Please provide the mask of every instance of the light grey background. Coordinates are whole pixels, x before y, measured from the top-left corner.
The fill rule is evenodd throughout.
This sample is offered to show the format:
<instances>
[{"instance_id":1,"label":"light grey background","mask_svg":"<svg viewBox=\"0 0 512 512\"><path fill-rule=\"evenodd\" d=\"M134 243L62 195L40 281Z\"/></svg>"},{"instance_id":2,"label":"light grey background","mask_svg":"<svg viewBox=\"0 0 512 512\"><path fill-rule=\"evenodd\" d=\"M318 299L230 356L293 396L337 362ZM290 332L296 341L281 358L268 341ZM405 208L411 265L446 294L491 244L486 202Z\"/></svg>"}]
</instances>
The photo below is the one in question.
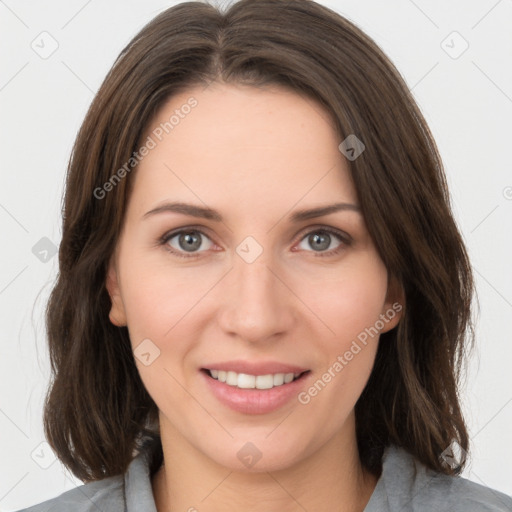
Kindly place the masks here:
<instances>
[{"instance_id":1,"label":"light grey background","mask_svg":"<svg viewBox=\"0 0 512 512\"><path fill-rule=\"evenodd\" d=\"M42 426L42 404L49 378L49 368L42 311L57 270L57 259L51 251L60 241L60 205L65 170L74 138L91 100L121 49L147 21L175 2L151 1L92 0L46 1L0 0L1 37L0 54L1 157L0 204L1 249L0 254L1 374L0 429L0 511L10 511L46 500L81 483L64 470L44 441ZM322 2L349 18L376 40L402 73L434 133L446 168L455 213L471 255L481 307L477 328L478 346L462 396L469 425L473 449L471 463L463 476L512 495L512 374L511 370L512 276L510 265L512 250L512 175L510 162L512 102L512 0L453 1L397 0L382 2L375 0L343 0ZM45 55L57 44L58 48L51 56Z\"/></svg>"}]
</instances>

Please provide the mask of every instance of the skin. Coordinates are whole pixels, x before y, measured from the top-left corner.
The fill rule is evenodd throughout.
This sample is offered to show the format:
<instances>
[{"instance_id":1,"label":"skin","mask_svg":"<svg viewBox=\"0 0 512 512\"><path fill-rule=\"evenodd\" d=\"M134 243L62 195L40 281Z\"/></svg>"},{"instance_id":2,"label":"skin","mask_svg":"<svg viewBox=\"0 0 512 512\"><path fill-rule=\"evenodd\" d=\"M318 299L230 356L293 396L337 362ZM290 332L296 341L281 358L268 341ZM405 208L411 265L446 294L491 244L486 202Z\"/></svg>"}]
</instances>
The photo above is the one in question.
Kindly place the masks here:
<instances>
[{"instance_id":1,"label":"skin","mask_svg":"<svg viewBox=\"0 0 512 512\"><path fill-rule=\"evenodd\" d=\"M294 224L287 219L293 211L339 202L358 203L346 160L337 148L341 141L327 112L316 102L280 87L262 88L214 83L205 89L198 86L171 98L152 121L151 129L165 121L193 95L199 104L144 158L137 169L122 232L108 272L107 285L112 301L110 320L116 325L127 325L134 350L146 338L161 352L147 367L135 358L142 380L159 409L165 463L151 481L158 511L304 511L363 511L378 479L362 468L357 450L354 407L371 373L378 344L377 335L306 405L294 398L272 413L253 415L236 412L216 401L198 370L212 363L235 359L287 362L311 369L302 387L307 390L348 350L358 334L374 324L397 301L401 301L374 246L360 211L345 210ZM166 201L181 201L217 209L223 217L222 223L171 212L143 215ZM161 244L157 241L170 230L190 227L201 229L203 244L191 254L177 236ZM329 226L350 235L350 244L332 235L329 247L317 249L309 236ZM235 251L247 236L252 236L264 251L250 264ZM236 454L249 440L263 454L253 467L245 467ZM401 317L397 313L380 332L394 328ZM182 258L166 250L166 245L186 256Z\"/></svg>"}]
</instances>

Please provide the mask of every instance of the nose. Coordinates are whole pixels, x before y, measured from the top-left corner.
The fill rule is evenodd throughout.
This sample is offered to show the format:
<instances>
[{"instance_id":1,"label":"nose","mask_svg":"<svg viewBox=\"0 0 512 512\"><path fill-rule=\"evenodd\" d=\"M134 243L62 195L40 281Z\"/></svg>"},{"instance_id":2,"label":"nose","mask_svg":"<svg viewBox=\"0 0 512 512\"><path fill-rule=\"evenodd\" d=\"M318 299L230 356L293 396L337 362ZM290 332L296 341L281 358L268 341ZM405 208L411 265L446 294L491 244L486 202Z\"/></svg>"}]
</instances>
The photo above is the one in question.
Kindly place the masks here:
<instances>
[{"instance_id":1,"label":"nose","mask_svg":"<svg viewBox=\"0 0 512 512\"><path fill-rule=\"evenodd\" d=\"M235 253L233 260L233 267L224 280L220 299L221 303L219 313L217 317L221 328L225 333L251 343L260 343L268 341L275 341L277 336L290 331L296 319L295 307L299 302L291 290L283 271L274 263L269 255L271 251L265 251L253 262L249 263Z\"/></svg>"}]
</instances>

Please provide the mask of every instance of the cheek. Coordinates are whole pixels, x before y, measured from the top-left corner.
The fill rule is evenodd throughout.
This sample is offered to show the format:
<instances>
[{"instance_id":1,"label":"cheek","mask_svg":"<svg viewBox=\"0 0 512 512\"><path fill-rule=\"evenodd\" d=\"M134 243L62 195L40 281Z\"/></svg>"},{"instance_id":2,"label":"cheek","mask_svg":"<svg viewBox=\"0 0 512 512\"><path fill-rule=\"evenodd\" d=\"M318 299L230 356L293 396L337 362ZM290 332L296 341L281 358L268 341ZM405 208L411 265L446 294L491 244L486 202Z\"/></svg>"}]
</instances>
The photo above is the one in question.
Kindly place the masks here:
<instances>
[{"instance_id":1,"label":"cheek","mask_svg":"<svg viewBox=\"0 0 512 512\"><path fill-rule=\"evenodd\" d=\"M181 365L198 344L199 336L195 336L194 332L200 329L201 316L199 303L202 297L211 287L207 280L198 279L193 269L171 270L168 265L135 256L124 260L124 272L121 277L123 284L122 291L130 337L138 370L144 385L160 409L172 408L183 402L190 401L190 397L179 384L185 382L186 378L182 371ZM146 352L150 357L144 359Z\"/></svg>"},{"instance_id":2,"label":"cheek","mask_svg":"<svg viewBox=\"0 0 512 512\"><path fill-rule=\"evenodd\" d=\"M214 287L217 295L224 284L218 281L222 271L212 266L171 268L162 257L154 259L132 253L132 257L125 257L121 272L123 299L130 329L134 336L134 343L141 337L163 339L181 322L189 323L193 320L198 328L201 318L198 314L198 305ZM375 324L384 304L387 285L387 272L381 261L370 252L357 255L327 273L317 271L313 274L295 271L286 278L297 295L317 319L338 342L356 336L363 330Z\"/></svg>"},{"instance_id":3,"label":"cheek","mask_svg":"<svg viewBox=\"0 0 512 512\"><path fill-rule=\"evenodd\" d=\"M326 334L317 338L316 348L322 355L320 367L315 378L299 397L299 402L305 406L304 415L317 418L321 418L325 432L334 431L342 424L353 409L367 382L373 367L379 341L379 336L375 326L382 311L386 296L387 280L385 269L378 265L366 265L358 269L354 268L341 278L331 280L308 297L314 305L310 308L318 313L322 323L329 328L322 329Z\"/></svg>"},{"instance_id":4,"label":"cheek","mask_svg":"<svg viewBox=\"0 0 512 512\"><path fill-rule=\"evenodd\" d=\"M161 339L184 317L194 313L194 308L211 286L206 275L203 279L198 279L196 270L192 268L173 269L160 260L155 262L148 258L140 258L135 257L125 259L121 279L123 285L122 294L130 331L148 337L152 336Z\"/></svg>"},{"instance_id":5,"label":"cheek","mask_svg":"<svg viewBox=\"0 0 512 512\"><path fill-rule=\"evenodd\" d=\"M371 254L354 260L341 268L338 274L330 274L329 279L318 280L314 283L309 281L303 283L299 293L307 299L307 304L327 329L325 340L332 339L332 345L341 348L367 329L374 326L383 310L386 298L387 286L387 272L382 263Z\"/></svg>"},{"instance_id":6,"label":"cheek","mask_svg":"<svg viewBox=\"0 0 512 512\"><path fill-rule=\"evenodd\" d=\"M158 355L149 366L142 365L140 360L136 360L140 375L151 394L158 393L163 384L168 388L169 396L181 396L182 392L172 376L183 382L184 377L182 365L183 361L191 359L200 344L201 333L210 317L211 310L205 311L205 305L208 294L219 280L218 272L191 267L173 268L161 259L157 261L135 256L124 260L124 272L121 277L123 284L122 292L131 343L135 354L147 352L143 347L148 347L150 352Z\"/></svg>"}]
</instances>

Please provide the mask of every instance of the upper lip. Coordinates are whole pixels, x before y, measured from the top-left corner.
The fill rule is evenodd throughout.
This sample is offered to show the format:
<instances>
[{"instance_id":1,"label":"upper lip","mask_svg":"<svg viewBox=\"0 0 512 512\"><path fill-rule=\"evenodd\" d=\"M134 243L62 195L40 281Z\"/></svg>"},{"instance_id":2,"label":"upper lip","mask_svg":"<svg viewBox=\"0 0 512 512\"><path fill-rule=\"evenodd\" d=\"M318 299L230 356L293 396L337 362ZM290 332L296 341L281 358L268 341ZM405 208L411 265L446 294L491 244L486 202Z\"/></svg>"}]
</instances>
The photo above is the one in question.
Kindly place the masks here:
<instances>
[{"instance_id":1,"label":"upper lip","mask_svg":"<svg viewBox=\"0 0 512 512\"><path fill-rule=\"evenodd\" d=\"M281 373L302 373L309 370L308 369L294 365L275 361L257 362L253 362L241 360L234 360L204 365L204 369L212 370L232 371L238 373L242 373L256 376Z\"/></svg>"}]
</instances>

